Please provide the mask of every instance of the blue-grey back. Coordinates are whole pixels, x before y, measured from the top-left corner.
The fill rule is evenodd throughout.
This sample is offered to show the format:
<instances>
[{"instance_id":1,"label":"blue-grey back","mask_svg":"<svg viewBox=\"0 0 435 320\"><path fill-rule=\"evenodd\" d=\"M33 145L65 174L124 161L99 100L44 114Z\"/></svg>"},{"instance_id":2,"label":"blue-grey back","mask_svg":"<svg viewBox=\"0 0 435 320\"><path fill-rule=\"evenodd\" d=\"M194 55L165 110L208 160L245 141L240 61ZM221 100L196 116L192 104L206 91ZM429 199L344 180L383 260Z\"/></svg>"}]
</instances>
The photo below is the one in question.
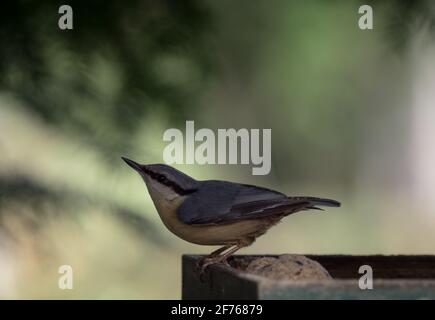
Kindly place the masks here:
<instances>
[{"instance_id":1,"label":"blue-grey back","mask_svg":"<svg viewBox=\"0 0 435 320\"><path fill-rule=\"evenodd\" d=\"M190 224L216 223L230 221L249 214L250 210L240 210L234 209L241 206L263 202L268 200L277 201L283 201L287 200L286 195L269 189L248 185L216 180L208 180L200 182L198 189L194 192L190 194L180 207L177 212L179 219L185 223Z\"/></svg>"}]
</instances>

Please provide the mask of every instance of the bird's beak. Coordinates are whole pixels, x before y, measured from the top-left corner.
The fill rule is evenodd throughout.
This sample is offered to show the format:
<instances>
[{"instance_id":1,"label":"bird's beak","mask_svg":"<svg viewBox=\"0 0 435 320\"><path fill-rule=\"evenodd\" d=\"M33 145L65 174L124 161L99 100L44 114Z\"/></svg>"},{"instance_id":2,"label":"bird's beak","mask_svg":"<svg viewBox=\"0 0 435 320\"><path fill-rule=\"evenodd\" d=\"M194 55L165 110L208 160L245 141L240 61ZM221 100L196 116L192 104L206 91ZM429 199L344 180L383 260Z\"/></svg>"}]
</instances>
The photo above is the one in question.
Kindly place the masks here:
<instances>
[{"instance_id":1,"label":"bird's beak","mask_svg":"<svg viewBox=\"0 0 435 320\"><path fill-rule=\"evenodd\" d=\"M142 167L143 166L138 163L125 157L121 157L127 164L135 170L139 172L142 172L143 171Z\"/></svg>"}]
</instances>

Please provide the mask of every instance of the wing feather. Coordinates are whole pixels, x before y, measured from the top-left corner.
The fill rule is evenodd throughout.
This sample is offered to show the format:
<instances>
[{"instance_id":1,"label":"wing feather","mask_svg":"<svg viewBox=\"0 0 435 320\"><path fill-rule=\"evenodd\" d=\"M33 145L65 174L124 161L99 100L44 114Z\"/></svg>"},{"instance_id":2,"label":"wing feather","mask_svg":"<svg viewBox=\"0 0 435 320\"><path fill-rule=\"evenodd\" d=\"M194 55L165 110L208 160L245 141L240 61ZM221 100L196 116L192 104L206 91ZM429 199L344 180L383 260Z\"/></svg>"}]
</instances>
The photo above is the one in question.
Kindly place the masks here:
<instances>
[{"instance_id":1,"label":"wing feather","mask_svg":"<svg viewBox=\"0 0 435 320\"><path fill-rule=\"evenodd\" d=\"M282 216L294 213L298 211L312 209L323 210L316 205L325 206L339 206L340 204L335 200L310 197L289 197L276 191L259 187L234 183L223 181L210 180L201 182L201 186L185 200L178 210L177 214L180 220L187 224L195 225L212 224L223 224L233 222L240 220L261 218L272 216Z\"/></svg>"},{"instance_id":2,"label":"wing feather","mask_svg":"<svg viewBox=\"0 0 435 320\"><path fill-rule=\"evenodd\" d=\"M298 204L289 200L284 194L264 188L257 187L249 185L245 185L222 181L204 181L197 192L190 195L180 207L177 212L179 219L187 224L215 224L226 223L242 219L249 219L288 211L291 206L300 205L300 200Z\"/></svg>"}]
</instances>

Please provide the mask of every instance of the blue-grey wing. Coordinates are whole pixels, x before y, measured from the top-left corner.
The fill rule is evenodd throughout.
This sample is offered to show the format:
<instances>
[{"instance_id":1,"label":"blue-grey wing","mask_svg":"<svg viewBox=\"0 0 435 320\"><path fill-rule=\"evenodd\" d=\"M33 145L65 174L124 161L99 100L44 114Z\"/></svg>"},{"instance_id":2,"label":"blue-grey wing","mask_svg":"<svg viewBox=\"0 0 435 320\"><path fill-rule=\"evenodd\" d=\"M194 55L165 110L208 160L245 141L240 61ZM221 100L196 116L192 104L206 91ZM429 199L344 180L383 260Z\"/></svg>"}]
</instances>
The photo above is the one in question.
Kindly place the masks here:
<instances>
[{"instance_id":1,"label":"blue-grey wing","mask_svg":"<svg viewBox=\"0 0 435 320\"><path fill-rule=\"evenodd\" d=\"M301 201L292 201L284 194L271 190L254 186L221 181L216 181L212 180L202 182L200 187L185 200L180 207L177 212L179 219L187 224L215 224L226 223L242 219L256 218L288 212L291 208L301 207L302 202L306 205L306 202Z\"/></svg>"}]
</instances>

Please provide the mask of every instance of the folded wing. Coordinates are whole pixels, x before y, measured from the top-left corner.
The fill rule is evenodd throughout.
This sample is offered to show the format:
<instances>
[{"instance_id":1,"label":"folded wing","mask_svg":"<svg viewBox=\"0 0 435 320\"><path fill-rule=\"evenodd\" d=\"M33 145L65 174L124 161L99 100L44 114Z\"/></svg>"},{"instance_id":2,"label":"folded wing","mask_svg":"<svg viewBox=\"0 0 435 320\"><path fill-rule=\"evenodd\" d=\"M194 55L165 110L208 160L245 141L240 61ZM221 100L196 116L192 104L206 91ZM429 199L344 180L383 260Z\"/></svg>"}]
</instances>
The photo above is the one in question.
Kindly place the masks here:
<instances>
[{"instance_id":1,"label":"folded wing","mask_svg":"<svg viewBox=\"0 0 435 320\"><path fill-rule=\"evenodd\" d=\"M212 224L222 224L234 222L239 220L254 219L271 216L287 215L298 211L310 209L321 209L316 206L339 206L339 203L334 200L310 197L288 197L281 193L265 188L222 181L204 181L198 191L191 195L186 200L179 208L177 213L180 220L187 224L193 225Z\"/></svg>"}]
</instances>

